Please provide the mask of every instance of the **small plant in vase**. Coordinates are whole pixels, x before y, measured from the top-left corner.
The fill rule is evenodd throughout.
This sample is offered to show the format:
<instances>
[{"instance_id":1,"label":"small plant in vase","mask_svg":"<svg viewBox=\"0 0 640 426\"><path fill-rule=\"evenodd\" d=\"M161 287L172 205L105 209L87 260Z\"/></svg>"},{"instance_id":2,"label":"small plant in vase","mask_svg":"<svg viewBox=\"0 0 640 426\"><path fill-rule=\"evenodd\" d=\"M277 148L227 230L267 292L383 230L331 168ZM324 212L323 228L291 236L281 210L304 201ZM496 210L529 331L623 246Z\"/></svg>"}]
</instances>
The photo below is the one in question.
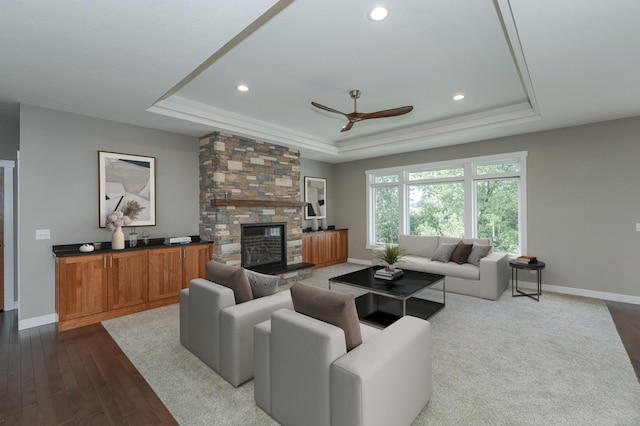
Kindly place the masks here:
<instances>
[{"instance_id":1,"label":"small plant in vase","mask_svg":"<svg viewBox=\"0 0 640 426\"><path fill-rule=\"evenodd\" d=\"M398 262L407 254L405 250L396 245L394 245L387 243L384 248L375 252L375 258L387 264L387 270L391 271L395 271L395 264Z\"/></svg>"}]
</instances>

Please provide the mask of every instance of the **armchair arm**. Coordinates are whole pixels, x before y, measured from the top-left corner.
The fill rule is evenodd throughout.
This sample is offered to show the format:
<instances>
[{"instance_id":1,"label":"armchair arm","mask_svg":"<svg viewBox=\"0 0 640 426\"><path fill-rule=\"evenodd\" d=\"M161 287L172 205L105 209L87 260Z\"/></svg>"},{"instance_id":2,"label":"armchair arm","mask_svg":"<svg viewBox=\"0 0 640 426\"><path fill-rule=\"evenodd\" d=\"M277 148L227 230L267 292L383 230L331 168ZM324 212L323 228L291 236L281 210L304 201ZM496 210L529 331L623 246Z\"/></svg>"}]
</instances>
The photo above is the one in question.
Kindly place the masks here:
<instances>
[{"instance_id":1,"label":"armchair arm","mask_svg":"<svg viewBox=\"0 0 640 426\"><path fill-rule=\"evenodd\" d=\"M500 252L493 252L480 260L480 279L481 297L486 299L497 300L508 286L509 277L508 260L508 253Z\"/></svg>"},{"instance_id":2,"label":"armchair arm","mask_svg":"<svg viewBox=\"0 0 640 426\"><path fill-rule=\"evenodd\" d=\"M432 391L431 352L431 326L429 322L410 316L405 316L334 362L331 369L331 425L410 425L430 399ZM392 404L389 396L394 396Z\"/></svg>"},{"instance_id":3,"label":"armchair arm","mask_svg":"<svg viewBox=\"0 0 640 426\"><path fill-rule=\"evenodd\" d=\"M253 328L257 324L270 319L272 313L280 309L286 309L293 310L293 306L290 291L286 290L272 295L256 299L223 309L220 315L220 365L219 374L236 387L253 378Z\"/></svg>"},{"instance_id":4,"label":"armchair arm","mask_svg":"<svg viewBox=\"0 0 640 426\"><path fill-rule=\"evenodd\" d=\"M219 371L220 361L220 311L227 307L235 305L234 295L231 289L203 279L190 280L188 298L183 296L184 301L188 301L188 311L186 323L188 324L188 349L215 371Z\"/></svg>"}]
</instances>

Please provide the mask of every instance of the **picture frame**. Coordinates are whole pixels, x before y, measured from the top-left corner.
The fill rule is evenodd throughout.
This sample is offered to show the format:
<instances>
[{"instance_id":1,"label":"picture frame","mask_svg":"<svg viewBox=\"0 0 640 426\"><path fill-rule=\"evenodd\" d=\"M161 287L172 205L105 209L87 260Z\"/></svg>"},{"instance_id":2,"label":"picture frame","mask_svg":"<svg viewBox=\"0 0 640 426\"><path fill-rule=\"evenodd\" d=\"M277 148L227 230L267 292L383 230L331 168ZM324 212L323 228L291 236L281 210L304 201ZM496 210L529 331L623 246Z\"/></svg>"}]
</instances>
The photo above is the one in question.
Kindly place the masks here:
<instances>
[{"instance_id":1,"label":"picture frame","mask_svg":"<svg viewBox=\"0 0 640 426\"><path fill-rule=\"evenodd\" d=\"M130 203L135 203L142 208L129 226L156 226L155 165L155 157L126 154L103 151L99 151L99 227L104 229L107 215L115 211L122 211Z\"/></svg>"},{"instance_id":2,"label":"picture frame","mask_svg":"<svg viewBox=\"0 0 640 426\"><path fill-rule=\"evenodd\" d=\"M305 220L316 219L325 219L327 212L327 182L326 178L304 176L304 200L307 204L304 210L304 216Z\"/></svg>"}]
</instances>

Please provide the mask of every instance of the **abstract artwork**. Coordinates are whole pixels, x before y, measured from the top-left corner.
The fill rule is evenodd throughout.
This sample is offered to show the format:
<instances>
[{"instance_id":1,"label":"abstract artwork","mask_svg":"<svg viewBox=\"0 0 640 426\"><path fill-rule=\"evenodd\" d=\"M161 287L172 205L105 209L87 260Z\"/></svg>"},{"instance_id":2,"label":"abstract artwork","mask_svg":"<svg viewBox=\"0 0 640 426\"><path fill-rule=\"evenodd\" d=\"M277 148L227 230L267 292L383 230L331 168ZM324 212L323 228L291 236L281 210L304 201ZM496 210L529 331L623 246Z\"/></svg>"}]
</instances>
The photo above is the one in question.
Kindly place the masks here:
<instances>
[{"instance_id":1,"label":"abstract artwork","mask_svg":"<svg viewBox=\"0 0 640 426\"><path fill-rule=\"evenodd\" d=\"M107 215L115 211L134 211L135 215L130 226L150 226L156 224L155 215L155 158L143 156L99 151L99 227L105 227Z\"/></svg>"},{"instance_id":2,"label":"abstract artwork","mask_svg":"<svg viewBox=\"0 0 640 426\"><path fill-rule=\"evenodd\" d=\"M326 200L327 192L327 182L325 178L310 177L306 176L304 178L304 185L305 201L307 204L304 214L305 220L312 219L322 219L326 218L327 206Z\"/></svg>"}]
</instances>

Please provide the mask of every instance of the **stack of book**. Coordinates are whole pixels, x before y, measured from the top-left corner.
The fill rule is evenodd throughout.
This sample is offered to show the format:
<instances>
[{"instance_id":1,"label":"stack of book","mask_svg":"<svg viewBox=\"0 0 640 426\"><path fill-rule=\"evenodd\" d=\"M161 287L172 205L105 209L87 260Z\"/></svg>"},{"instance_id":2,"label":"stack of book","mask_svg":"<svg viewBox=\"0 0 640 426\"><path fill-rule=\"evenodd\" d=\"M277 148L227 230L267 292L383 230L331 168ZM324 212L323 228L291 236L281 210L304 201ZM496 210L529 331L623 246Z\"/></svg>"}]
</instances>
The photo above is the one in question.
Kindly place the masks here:
<instances>
[{"instance_id":1,"label":"stack of book","mask_svg":"<svg viewBox=\"0 0 640 426\"><path fill-rule=\"evenodd\" d=\"M374 277L380 279L387 280L391 280L396 279L402 276L403 276L403 271L399 269L395 269L394 271L390 271L384 268L380 269L379 269L374 273Z\"/></svg>"},{"instance_id":2,"label":"stack of book","mask_svg":"<svg viewBox=\"0 0 640 426\"><path fill-rule=\"evenodd\" d=\"M534 256L524 256L524 255L516 258L515 260L517 263L528 264L537 263L537 258Z\"/></svg>"}]
</instances>

